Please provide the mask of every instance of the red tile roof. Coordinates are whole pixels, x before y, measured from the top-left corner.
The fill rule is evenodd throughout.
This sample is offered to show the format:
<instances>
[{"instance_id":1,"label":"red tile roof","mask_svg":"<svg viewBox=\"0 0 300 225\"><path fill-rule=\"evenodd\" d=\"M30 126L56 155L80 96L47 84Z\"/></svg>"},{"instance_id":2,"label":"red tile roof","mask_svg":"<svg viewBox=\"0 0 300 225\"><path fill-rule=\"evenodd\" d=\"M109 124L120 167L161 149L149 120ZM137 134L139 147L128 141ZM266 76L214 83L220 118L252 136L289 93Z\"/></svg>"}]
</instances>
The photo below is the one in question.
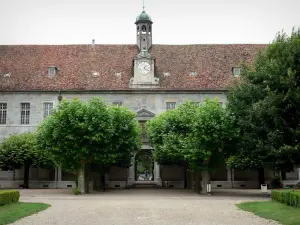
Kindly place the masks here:
<instances>
[{"instance_id":1,"label":"red tile roof","mask_svg":"<svg viewBox=\"0 0 300 225\"><path fill-rule=\"evenodd\" d=\"M130 90L129 85L129 81L133 74L133 58L138 52L137 45L41 45L0 46L0 91L27 91L84 90L92 91L99 90ZM265 48L267 45L254 45L235 44L231 45L154 45L149 53L156 58L156 74L160 79L160 89L165 90L180 90L225 89L234 78L232 72L232 67L237 67L244 61L251 63L259 50ZM48 66L54 66L58 68L58 72L54 77L48 76ZM96 77L91 76L93 71L98 72L100 76ZM198 74L194 77L190 76L191 71ZM164 76L164 72L169 72L169 76ZM3 75L10 72L10 77ZM120 77L115 74L121 72Z\"/></svg>"}]
</instances>

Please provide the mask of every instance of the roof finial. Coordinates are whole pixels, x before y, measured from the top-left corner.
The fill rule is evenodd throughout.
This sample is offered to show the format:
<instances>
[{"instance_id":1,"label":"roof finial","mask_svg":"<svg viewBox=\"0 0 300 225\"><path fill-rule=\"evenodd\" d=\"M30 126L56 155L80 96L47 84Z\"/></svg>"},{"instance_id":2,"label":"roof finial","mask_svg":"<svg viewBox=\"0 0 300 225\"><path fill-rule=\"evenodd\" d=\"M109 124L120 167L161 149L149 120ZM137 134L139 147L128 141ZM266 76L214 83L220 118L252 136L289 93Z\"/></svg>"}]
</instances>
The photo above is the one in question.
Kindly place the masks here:
<instances>
[{"instance_id":1,"label":"roof finial","mask_svg":"<svg viewBox=\"0 0 300 225\"><path fill-rule=\"evenodd\" d=\"M145 0L143 0L143 12L145 9Z\"/></svg>"}]
</instances>

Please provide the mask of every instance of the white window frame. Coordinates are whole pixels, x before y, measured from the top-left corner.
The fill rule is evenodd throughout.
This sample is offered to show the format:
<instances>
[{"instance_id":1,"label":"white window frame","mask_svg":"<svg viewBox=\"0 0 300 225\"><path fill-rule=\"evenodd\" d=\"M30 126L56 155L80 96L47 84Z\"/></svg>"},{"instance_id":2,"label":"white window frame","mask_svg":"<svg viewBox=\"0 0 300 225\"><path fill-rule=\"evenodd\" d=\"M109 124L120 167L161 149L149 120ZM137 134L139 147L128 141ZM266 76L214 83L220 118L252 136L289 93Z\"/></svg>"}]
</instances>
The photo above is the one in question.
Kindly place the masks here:
<instances>
[{"instance_id":1,"label":"white window frame","mask_svg":"<svg viewBox=\"0 0 300 225\"><path fill-rule=\"evenodd\" d=\"M234 77L240 77L241 73L241 68L239 67L233 67L233 73Z\"/></svg>"},{"instance_id":2,"label":"white window frame","mask_svg":"<svg viewBox=\"0 0 300 225\"><path fill-rule=\"evenodd\" d=\"M166 110L171 110L176 108L176 102L166 102Z\"/></svg>"},{"instance_id":3,"label":"white window frame","mask_svg":"<svg viewBox=\"0 0 300 225\"><path fill-rule=\"evenodd\" d=\"M55 76L57 72L57 68L55 67L48 67L48 75L54 76L54 74Z\"/></svg>"},{"instance_id":4,"label":"white window frame","mask_svg":"<svg viewBox=\"0 0 300 225\"><path fill-rule=\"evenodd\" d=\"M26 102L22 102L20 105L21 109L20 114L21 118L20 118L21 120L20 121L21 125L26 125L30 124L30 103Z\"/></svg>"},{"instance_id":5,"label":"white window frame","mask_svg":"<svg viewBox=\"0 0 300 225\"><path fill-rule=\"evenodd\" d=\"M196 71L192 71L191 73L190 71L190 76L193 77L197 76L197 72Z\"/></svg>"},{"instance_id":6,"label":"white window frame","mask_svg":"<svg viewBox=\"0 0 300 225\"><path fill-rule=\"evenodd\" d=\"M0 102L0 125L5 125L7 122L7 103L5 102Z\"/></svg>"},{"instance_id":7,"label":"white window frame","mask_svg":"<svg viewBox=\"0 0 300 225\"><path fill-rule=\"evenodd\" d=\"M52 112L54 107L54 103L52 102L43 102L43 117L44 119L48 117L50 115L51 115ZM51 107L46 107L47 104L48 106L51 105Z\"/></svg>"}]
</instances>

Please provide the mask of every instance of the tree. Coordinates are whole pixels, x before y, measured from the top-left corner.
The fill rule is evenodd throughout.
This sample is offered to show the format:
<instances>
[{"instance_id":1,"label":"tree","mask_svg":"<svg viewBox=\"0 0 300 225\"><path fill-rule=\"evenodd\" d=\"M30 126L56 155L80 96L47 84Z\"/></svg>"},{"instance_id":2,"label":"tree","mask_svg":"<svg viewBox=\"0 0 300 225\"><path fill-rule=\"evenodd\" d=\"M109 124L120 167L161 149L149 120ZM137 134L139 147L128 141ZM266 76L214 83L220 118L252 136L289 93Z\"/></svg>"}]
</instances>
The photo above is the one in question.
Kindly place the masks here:
<instances>
[{"instance_id":1,"label":"tree","mask_svg":"<svg viewBox=\"0 0 300 225\"><path fill-rule=\"evenodd\" d=\"M208 99L203 103L201 104L196 113L195 120L193 124L193 131L187 140L186 145L185 159L187 160L192 167L201 171L202 181L202 193L207 193L206 187L209 182L210 184L210 171L218 166L223 158L224 160L223 154L229 154L225 152L226 150L231 151L231 149L225 148L226 143L232 140L236 135L236 131L233 125L233 116L215 100Z\"/></svg>"},{"instance_id":2,"label":"tree","mask_svg":"<svg viewBox=\"0 0 300 225\"><path fill-rule=\"evenodd\" d=\"M217 101L208 99L199 107L191 102L186 102L178 108L174 110L165 112L151 120L147 125L148 136L155 148L155 156L162 161L183 162L192 170L197 173L196 186L197 191L202 190L202 193L206 193L206 184L210 182L210 177L209 170L216 166L219 163L214 159L222 159L221 156L223 153L225 143L233 138L236 132L235 132L232 121L232 116L223 108L220 105ZM202 178L202 188L199 187L200 178L199 171L201 172Z\"/></svg>"},{"instance_id":3,"label":"tree","mask_svg":"<svg viewBox=\"0 0 300 225\"><path fill-rule=\"evenodd\" d=\"M188 164L185 160L183 151L182 140L188 135L192 132L192 126L195 115L195 111L197 110L197 106L191 102L187 102L178 108L174 110L169 110L162 113L157 116L151 120L147 122L146 126L147 134L150 142L154 147L154 156L156 160L159 164L166 165L170 165L175 164L179 165L184 166L185 170L185 186L191 187L192 185L190 181L187 177Z\"/></svg>"},{"instance_id":4,"label":"tree","mask_svg":"<svg viewBox=\"0 0 300 225\"><path fill-rule=\"evenodd\" d=\"M55 164L51 157L47 152L42 150L38 148L36 144L35 133L23 133L21 134L13 135L4 140L4 142L0 146L0 168L3 170L12 170L19 169L24 166L24 188L29 188L29 171L30 167L53 168Z\"/></svg>"},{"instance_id":5,"label":"tree","mask_svg":"<svg viewBox=\"0 0 300 225\"><path fill-rule=\"evenodd\" d=\"M230 167L244 169L255 169L259 171L259 177L260 183L264 183L264 168L270 168L276 171L290 171L296 166L300 165L300 148L299 144L300 134L300 107L299 103L300 99L300 31L299 29L288 36L284 33L278 34L275 40L263 51L258 55L253 65L246 65L243 70L241 82L235 83L230 89L228 97L229 102L228 108L235 116L235 125L240 128L239 138L236 141L234 146L237 150L236 154L232 155L227 162Z\"/></svg>"},{"instance_id":6,"label":"tree","mask_svg":"<svg viewBox=\"0 0 300 225\"><path fill-rule=\"evenodd\" d=\"M51 116L47 117L38 128L37 136L38 144L52 154L57 162L64 170L72 172L79 176L79 187L82 193L88 192L88 171L92 168L100 169L103 179L106 168L117 163L122 163L128 165L129 160L133 150L138 146L138 139L139 131L133 113L122 108L109 108L99 99L95 98L87 102L80 101L79 99L75 99L68 101L64 99L57 109L55 109ZM104 184L102 179L102 186Z\"/></svg>"}]
</instances>

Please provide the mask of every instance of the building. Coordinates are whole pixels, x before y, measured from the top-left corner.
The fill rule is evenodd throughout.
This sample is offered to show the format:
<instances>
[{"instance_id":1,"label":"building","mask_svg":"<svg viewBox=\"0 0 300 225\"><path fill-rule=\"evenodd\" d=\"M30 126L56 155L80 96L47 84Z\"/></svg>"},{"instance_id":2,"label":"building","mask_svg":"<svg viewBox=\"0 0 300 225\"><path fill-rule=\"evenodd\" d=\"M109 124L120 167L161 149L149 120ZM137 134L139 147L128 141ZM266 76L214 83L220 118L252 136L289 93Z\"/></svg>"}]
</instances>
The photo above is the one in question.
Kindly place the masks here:
<instances>
[{"instance_id":1,"label":"building","mask_svg":"<svg viewBox=\"0 0 300 225\"><path fill-rule=\"evenodd\" d=\"M0 46L0 141L12 134L35 130L40 121L49 115L52 109L58 104L60 97L70 99L74 97L86 100L95 96L103 98L109 104L116 104L126 106L137 113L137 119L142 124L163 111L173 109L188 99L197 103L202 101L207 97L218 98L221 103L226 103L226 94L228 85L240 76L240 65L244 62L251 63L256 53L267 45L251 45L243 44L221 45L156 45L152 44L153 20L144 10L136 19L136 45L97 45L94 41L89 45L38 45ZM258 186L257 172L249 171L229 170L223 164L212 176L212 186L221 188L242 187L250 188ZM30 188L66 188L74 186L74 177L58 168L55 171L31 168L30 173ZM177 166L161 166L155 163L154 174L154 182L159 185L167 181L170 187L184 188L184 169ZM107 177L107 186L112 187L123 187L137 183L135 176L135 165L127 170L113 167ZM22 184L23 169L14 171L0 171L0 188L17 187ZM290 180L285 184L294 183L300 179L300 170L287 175ZM151 148L145 139L141 152L151 153ZM271 171L266 171L266 178L270 180L273 176Z\"/></svg>"}]
</instances>

